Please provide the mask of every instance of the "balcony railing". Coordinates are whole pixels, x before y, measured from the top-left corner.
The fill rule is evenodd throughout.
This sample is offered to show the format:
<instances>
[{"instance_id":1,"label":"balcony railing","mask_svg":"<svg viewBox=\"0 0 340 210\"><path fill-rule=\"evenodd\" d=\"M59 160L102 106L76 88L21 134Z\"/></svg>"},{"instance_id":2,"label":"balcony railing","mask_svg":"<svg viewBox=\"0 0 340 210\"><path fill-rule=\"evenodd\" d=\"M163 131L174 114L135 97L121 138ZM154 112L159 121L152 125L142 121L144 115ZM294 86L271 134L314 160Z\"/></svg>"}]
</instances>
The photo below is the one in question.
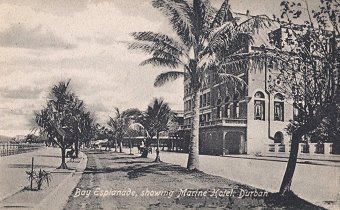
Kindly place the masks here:
<instances>
[{"instance_id":1,"label":"balcony railing","mask_svg":"<svg viewBox=\"0 0 340 210\"><path fill-rule=\"evenodd\" d=\"M227 126L246 126L247 122L247 120L245 119L236 119L224 118L220 118L222 119L218 119L205 122L200 122L200 126L212 126L216 125Z\"/></svg>"}]
</instances>

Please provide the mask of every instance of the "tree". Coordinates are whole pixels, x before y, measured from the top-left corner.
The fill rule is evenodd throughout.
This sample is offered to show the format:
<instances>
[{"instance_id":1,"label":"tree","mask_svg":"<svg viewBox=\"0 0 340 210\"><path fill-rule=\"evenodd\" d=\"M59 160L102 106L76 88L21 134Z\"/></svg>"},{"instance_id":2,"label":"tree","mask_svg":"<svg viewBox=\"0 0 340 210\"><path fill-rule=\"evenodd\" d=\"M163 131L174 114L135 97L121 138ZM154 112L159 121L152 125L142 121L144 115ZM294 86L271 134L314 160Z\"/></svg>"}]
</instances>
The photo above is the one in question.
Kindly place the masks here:
<instances>
[{"instance_id":1,"label":"tree","mask_svg":"<svg viewBox=\"0 0 340 210\"><path fill-rule=\"evenodd\" d=\"M157 144L156 157L155 162L160 162L159 147L159 136L160 132L167 131L168 129L168 124L171 120L172 114L171 110L168 104L164 102L165 101L161 98L159 99L155 98L152 103L148 106L147 110L144 112L143 116L140 121L144 128L147 132L148 133L147 138L145 144L146 147L142 154L142 157L147 157L148 155L148 149L150 145L152 139L156 136Z\"/></svg>"},{"instance_id":2,"label":"tree","mask_svg":"<svg viewBox=\"0 0 340 210\"><path fill-rule=\"evenodd\" d=\"M90 112L85 112L85 111L81 113L80 113L79 117L78 126L80 131L79 140L82 144L88 144L95 134L94 125L94 120ZM76 147L76 156L78 156L78 151L79 147Z\"/></svg>"},{"instance_id":3,"label":"tree","mask_svg":"<svg viewBox=\"0 0 340 210\"><path fill-rule=\"evenodd\" d=\"M248 45L253 42L251 34L261 27L267 26L270 22L266 16L251 16L245 21L237 24L227 0L224 1L218 11L212 8L208 0L194 0L191 2L184 0L153 0L153 7L159 10L168 17L173 30L177 35L175 38L161 33L155 33L150 31L144 32L136 32L131 34L136 41L128 46L131 49L139 49L152 56L140 64L145 65L150 64L156 66L164 66L175 70L162 73L157 77L154 83L155 86L160 86L169 81L175 80L181 77L188 81L191 92L193 103L193 117L191 131L191 135L187 168L189 170L197 170L199 167L199 148L198 144L199 132L199 91L203 82L210 73L217 72L220 77L238 84L244 84L244 81L238 77L240 71L244 71L251 53L248 53Z\"/></svg>"},{"instance_id":4,"label":"tree","mask_svg":"<svg viewBox=\"0 0 340 210\"><path fill-rule=\"evenodd\" d=\"M126 134L129 129L129 127L140 114L140 111L137 109L131 108L133 109L128 109L122 112L117 108L115 108L115 115L114 117L110 117L108 124L112 130L115 141L119 143L119 152L123 153L122 148L122 144L124 135Z\"/></svg>"},{"instance_id":5,"label":"tree","mask_svg":"<svg viewBox=\"0 0 340 210\"><path fill-rule=\"evenodd\" d=\"M74 143L78 142L78 138L82 135L82 131L80 128L81 123L79 116L83 114L84 109L83 102L78 99L75 94L71 92L69 86L70 80L67 82L60 82L52 87L46 107L39 111L35 113L35 121L40 128L41 128L41 132L46 134L49 139L61 148L62 162L59 168L67 169L66 160L65 162L66 154L66 149L70 147ZM93 120L89 120L89 124ZM90 117L89 113L87 117Z\"/></svg>"},{"instance_id":6,"label":"tree","mask_svg":"<svg viewBox=\"0 0 340 210\"><path fill-rule=\"evenodd\" d=\"M284 81L278 85L273 85L273 90L284 93L287 100L293 104L295 112L295 117L291 121L287 128L288 133L292 134L290 155L280 189L279 195L286 196L291 192L291 185L296 165L299 143L305 140L308 144L307 138L312 135L325 124L329 113L336 113L337 99L339 96L339 23L339 4L337 1L321 0L320 11L312 11L313 15L310 13L307 1L305 9L303 9L301 4L284 0L281 4L282 8L282 17L285 20L280 22L286 36L271 36L272 42L275 47L273 50L266 52L270 60L274 60L275 65L280 71L279 77L284 78ZM294 24L292 20L300 17L304 10L307 11L308 18L303 25Z\"/></svg>"}]
</instances>

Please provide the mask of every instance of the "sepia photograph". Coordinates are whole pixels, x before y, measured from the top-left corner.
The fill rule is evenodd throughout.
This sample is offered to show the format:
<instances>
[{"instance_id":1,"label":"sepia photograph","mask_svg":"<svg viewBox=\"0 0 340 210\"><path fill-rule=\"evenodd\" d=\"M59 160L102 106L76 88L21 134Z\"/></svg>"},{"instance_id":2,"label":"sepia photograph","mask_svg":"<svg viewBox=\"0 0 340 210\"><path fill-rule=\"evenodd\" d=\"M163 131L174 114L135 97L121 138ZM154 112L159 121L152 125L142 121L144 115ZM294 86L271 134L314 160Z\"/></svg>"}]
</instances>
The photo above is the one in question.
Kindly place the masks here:
<instances>
[{"instance_id":1,"label":"sepia photograph","mask_svg":"<svg viewBox=\"0 0 340 210\"><path fill-rule=\"evenodd\" d=\"M215 209L263 209L340 210L340 0L0 0L0 209L9 210L23 209L36 210L78 210Z\"/></svg>"}]
</instances>

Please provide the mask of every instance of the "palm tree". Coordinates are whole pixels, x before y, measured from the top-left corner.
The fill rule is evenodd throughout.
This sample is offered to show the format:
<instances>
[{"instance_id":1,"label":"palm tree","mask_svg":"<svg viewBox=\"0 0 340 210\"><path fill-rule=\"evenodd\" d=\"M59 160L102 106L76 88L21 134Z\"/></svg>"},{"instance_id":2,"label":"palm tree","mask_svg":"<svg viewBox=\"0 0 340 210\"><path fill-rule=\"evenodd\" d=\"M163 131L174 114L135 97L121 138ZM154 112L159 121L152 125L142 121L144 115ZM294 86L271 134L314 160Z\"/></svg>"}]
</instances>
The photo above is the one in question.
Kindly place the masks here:
<instances>
[{"instance_id":1,"label":"palm tree","mask_svg":"<svg viewBox=\"0 0 340 210\"><path fill-rule=\"evenodd\" d=\"M115 108L115 117L110 117L108 124L112 130L115 141L119 143L119 152L122 153L122 148L123 138L125 134L126 134L128 130L130 125L133 123L135 118L140 115L140 111L137 109L128 109L122 112L116 107Z\"/></svg>"},{"instance_id":2,"label":"palm tree","mask_svg":"<svg viewBox=\"0 0 340 210\"><path fill-rule=\"evenodd\" d=\"M151 104L149 105L142 118L141 123L143 127L147 132L147 140L145 143L146 148L143 152L142 157L147 157L148 155L148 149L150 145L151 141L154 136L156 136L157 141L157 145L156 156L155 162L160 162L159 149L159 136L160 132L169 130L168 129L168 125L170 121L172 114L171 110L168 104L164 102L165 101L161 98L159 99L155 98Z\"/></svg>"},{"instance_id":3,"label":"palm tree","mask_svg":"<svg viewBox=\"0 0 340 210\"><path fill-rule=\"evenodd\" d=\"M129 49L139 49L152 56L139 65L145 65L150 64L156 66L163 66L174 70L159 74L154 83L155 86L161 86L165 83L176 79L182 77L188 82L193 102L193 117L187 169L194 170L199 168L199 152L198 148L199 128L199 93L203 80L210 74L214 72L219 74L220 78L228 80L237 84L244 84L243 80L237 76L240 72L244 70L252 54L248 52L248 45L253 42L251 34L259 28L266 26L269 22L267 17L263 16L251 16L245 21L239 24L236 21L227 0L225 0L218 11L212 8L208 0L194 0L191 2L184 0L153 0L153 7L159 10L168 17L173 30L178 36L172 37L165 34L148 31L144 32L135 32L131 34L136 41L129 45Z\"/></svg>"},{"instance_id":4,"label":"palm tree","mask_svg":"<svg viewBox=\"0 0 340 210\"><path fill-rule=\"evenodd\" d=\"M60 82L56 85L52 87L46 107L35 114L35 121L40 128L43 133L47 134L47 137L51 140L61 148L62 158L62 162L60 168L66 169L67 167L65 159L66 157L66 149L70 147L72 144L77 143L80 136L81 131L79 125L79 118L84 112L83 102L78 99L75 94L70 91L69 85L70 81L66 82Z\"/></svg>"}]
</instances>

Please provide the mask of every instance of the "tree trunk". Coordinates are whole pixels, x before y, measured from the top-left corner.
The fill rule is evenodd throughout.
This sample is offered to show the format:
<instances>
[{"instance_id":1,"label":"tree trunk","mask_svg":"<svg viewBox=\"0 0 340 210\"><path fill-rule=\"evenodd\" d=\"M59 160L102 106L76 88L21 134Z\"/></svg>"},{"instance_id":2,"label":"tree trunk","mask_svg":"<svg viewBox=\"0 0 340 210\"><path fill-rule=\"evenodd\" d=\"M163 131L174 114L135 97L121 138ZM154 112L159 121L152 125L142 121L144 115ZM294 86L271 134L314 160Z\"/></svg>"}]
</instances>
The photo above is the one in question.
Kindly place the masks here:
<instances>
[{"instance_id":1,"label":"tree trunk","mask_svg":"<svg viewBox=\"0 0 340 210\"><path fill-rule=\"evenodd\" d=\"M117 148L118 142L117 144L117 139L115 137L115 152L117 152Z\"/></svg>"},{"instance_id":2,"label":"tree trunk","mask_svg":"<svg viewBox=\"0 0 340 210\"><path fill-rule=\"evenodd\" d=\"M157 144L156 155L155 162L161 162L159 152L160 154L159 145L159 134L157 131Z\"/></svg>"},{"instance_id":3,"label":"tree trunk","mask_svg":"<svg viewBox=\"0 0 340 210\"><path fill-rule=\"evenodd\" d=\"M281 196L285 196L289 194L291 191L291 189L290 189L293 178L294 173L296 166L297 159L299 147L299 143L301 139L302 135L298 133L292 135L291 149L289 158L286 169L281 185L279 193Z\"/></svg>"},{"instance_id":4,"label":"tree trunk","mask_svg":"<svg viewBox=\"0 0 340 210\"><path fill-rule=\"evenodd\" d=\"M133 148L132 142L130 137L129 142L129 147L130 153L128 154L132 155L132 146Z\"/></svg>"},{"instance_id":5,"label":"tree trunk","mask_svg":"<svg viewBox=\"0 0 340 210\"><path fill-rule=\"evenodd\" d=\"M67 165L66 164L66 160L65 162L66 158L66 148L62 147L61 150L62 158L62 162L60 166L59 165L59 169L68 169Z\"/></svg>"},{"instance_id":6,"label":"tree trunk","mask_svg":"<svg viewBox=\"0 0 340 210\"><path fill-rule=\"evenodd\" d=\"M187 169L190 171L197 170L199 169L199 101L198 90L193 93L194 100L193 107L193 119L192 117L193 122L191 130L191 134L189 146L189 153L187 165Z\"/></svg>"},{"instance_id":7,"label":"tree trunk","mask_svg":"<svg viewBox=\"0 0 340 210\"><path fill-rule=\"evenodd\" d=\"M79 152L79 139L77 138L75 142L75 157L78 158Z\"/></svg>"},{"instance_id":8,"label":"tree trunk","mask_svg":"<svg viewBox=\"0 0 340 210\"><path fill-rule=\"evenodd\" d=\"M119 143L119 152L122 153L123 151L122 147L123 147L122 143L122 139Z\"/></svg>"},{"instance_id":9,"label":"tree trunk","mask_svg":"<svg viewBox=\"0 0 340 210\"><path fill-rule=\"evenodd\" d=\"M146 158L147 158L149 150L150 142L151 140L147 138L145 142L145 147L142 153L141 157Z\"/></svg>"}]
</instances>

